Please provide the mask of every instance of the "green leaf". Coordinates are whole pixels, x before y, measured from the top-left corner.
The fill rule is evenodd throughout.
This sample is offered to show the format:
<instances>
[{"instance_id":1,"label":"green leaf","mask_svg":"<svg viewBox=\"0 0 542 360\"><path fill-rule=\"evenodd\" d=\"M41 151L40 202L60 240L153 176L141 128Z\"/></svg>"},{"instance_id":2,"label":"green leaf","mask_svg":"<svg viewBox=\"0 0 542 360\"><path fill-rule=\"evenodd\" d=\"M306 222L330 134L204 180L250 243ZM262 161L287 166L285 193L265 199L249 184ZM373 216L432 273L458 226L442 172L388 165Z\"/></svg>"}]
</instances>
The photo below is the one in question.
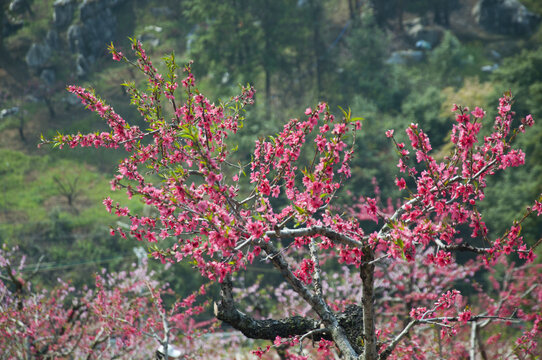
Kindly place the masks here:
<instances>
[{"instance_id":1,"label":"green leaf","mask_svg":"<svg viewBox=\"0 0 542 360\"><path fill-rule=\"evenodd\" d=\"M338 106L338 107L341 111L346 119L349 119L350 115L349 116L350 112L350 108L348 113L340 106Z\"/></svg>"},{"instance_id":2,"label":"green leaf","mask_svg":"<svg viewBox=\"0 0 542 360\"><path fill-rule=\"evenodd\" d=\"M294 204L295 205L293 205L297 212L301 214L307 214L306 210Z\"/></svg>"}]
</instances>

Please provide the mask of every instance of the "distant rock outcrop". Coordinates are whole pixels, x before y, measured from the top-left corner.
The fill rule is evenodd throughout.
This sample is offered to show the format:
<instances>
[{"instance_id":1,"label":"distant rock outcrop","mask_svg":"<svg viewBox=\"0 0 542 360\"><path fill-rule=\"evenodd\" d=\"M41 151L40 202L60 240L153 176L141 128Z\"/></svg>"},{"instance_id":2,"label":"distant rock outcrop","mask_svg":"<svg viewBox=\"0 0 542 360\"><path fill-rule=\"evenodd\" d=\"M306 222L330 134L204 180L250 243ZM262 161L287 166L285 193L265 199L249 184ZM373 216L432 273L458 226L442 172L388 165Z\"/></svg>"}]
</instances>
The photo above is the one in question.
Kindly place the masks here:
<instances>
[{"instance_id":1,"label":"distant rock outcrop","mask_svg":"<svg viewBox=\"0 0 542 360\"><path fill-rule=\"evenodd\" d=\"M41 72L40 77L40 79L48 86L53 86L55 82L56 78L56 74L54 70L50 69L45 69Z\"/></svg>"},{"instance_id":2,"label":"distant rock outcrop","mask_svg":"<svg viewBox=\"0 0 542 360\"><path fill-rule=\"evenodd\" d=\"M51 49L55 50L59 50L60 48L60 40L59 35L57 31L53 29L50 29L47 33L45 38L45 42Z\"/></svg>"},{"instance_id":3,"label":"distant rock outcrop","mask_svg":"<svg viewBox=\"0 0 542 360\"><path fill-rule=\"evenodd\" d=\"M112 11L112 7L121 3L121 1L104 0L98 1L85 0L79 7L80 15L80 24L84 47L83 48L81 54L87 58L89 62L93 62L95 58L104 54L107 44L113 40L115 35L117 20Z\"/></svg>"},{"instance_id":4,"label":"distant rock outcrop","mask_svg":"<svg viewBox=\"0 0 542 360\"><path fill-rule=\"evenodd\" d=\"M106 46L115 39L117 23L115 8L127 2L126 0L56 0L53 4L53 25L43 42L32 44L25 58L28 66L39 73L47 66L47 62L54 52L60 52L67 48L74 56L73 70L77 76L82 77L87 75L96 59L106 54ZM43 82L50 82L54 77L50 71L42 75Z\"/></svg>"},{"instance_id":5,"label":"distant rock outcrop","mask_svg":"<svg viewBox=\"0 0 542 360\"><path fill-rule=\"evenodd\" d=\"M67 37L69 48L72 53L85 53L84 40L82 34L82 27L77 24L73 24L68 28L67 33Z\"/></svg>"},{"instance_id":6,"label":"distant rock outcrop","mask_svg":"<svg viewBox=\"0 0 542 360\"><path fill-rule=\"evenodd\" d=\"M27 12L32 15L33 14L28 0L12 0L10 3L8 8L10 12L14 13L19 14Z\"/></svg>"},{"instance_id":7,"label":"distant rock outcrop","mask_svg":"<svg viewBox=\"0 0 542 360\"><path fill-rule=\"evenodd\" d=\"M76 75L79 77L83 77L87 75L89 71L89 64L87 60L82 54L78 54L76 60Z\"/></svg>"},{"instance_id":8,"label":"distant rock outcrop","mask_svg":"<svg viewBox=\"0 0 542 360\"><path fill-rule=\"evenodd\" d=\"M25 59L28 66L32 68L38 69L44 66L52 55L52 50L50 46L46 43L41 44L33 43L27 53Z\"/></svg>"},{"instance_id":9,"label":"distant rock outcrop","mask_svg":"<svg viewBox=\"0 0 542 360\"><path fill-rule=\"evenodd\" d=\"M56 28L61 29L65 29L69 25L70 25L73 19L74 12L77 6L76 0L56 0L53 5L53 22Z\"/></svg>"},{"instance_id":10,"label":"distant rock outcrop","mask_svg":"<svg viewBox=\"0 0 542 360\"><path fill-rule=\"evenodd\" d=\"M85 57L87 62L91 63L104 54L107 44L113 41L116 32L117 18L112 9L127 1L125 0L84 0L79 6L79 21L73 23L68 29L67 36L69 45L71 51ZM66 4L69 0L61 0Z\"/></svg>"},{"instance_id":11,"label":"distant rock outcrop","mask_svg":"<svg viewBox=\"0 0 542 360\"><path fill-rule=\"evenodd\" d=\"M438 45L444 34L444 30L440 26L436 25L429 26L423 23L422 19L419 17L409 21L405 21L406 34L409 36L413 43L421 41L428 43L432 48Z\"/></svg>"},{"instance_id":12,"label":"distant rock outcrop","mask_svg":"<svg viewBox=\"0 0 542 360\"><path fill-rule=\"evenodd\" d=\"M504 35L527 36L535 32L540 22L540 16L531 12L522 4L517 0L480 0L473 9L473 14L478 24L488 31Z\"/></svg>"}]
</instances>

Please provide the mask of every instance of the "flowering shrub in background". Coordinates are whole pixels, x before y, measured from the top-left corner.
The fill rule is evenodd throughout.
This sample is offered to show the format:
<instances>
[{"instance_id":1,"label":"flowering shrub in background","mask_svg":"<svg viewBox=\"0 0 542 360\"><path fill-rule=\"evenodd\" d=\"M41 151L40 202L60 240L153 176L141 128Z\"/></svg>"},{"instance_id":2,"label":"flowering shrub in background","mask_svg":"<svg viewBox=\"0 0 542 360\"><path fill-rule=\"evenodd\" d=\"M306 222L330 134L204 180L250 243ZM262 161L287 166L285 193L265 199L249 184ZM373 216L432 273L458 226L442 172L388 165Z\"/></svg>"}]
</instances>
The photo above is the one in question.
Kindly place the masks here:
<instances>
[{"instance_id":1,"label":"flowering shrub in background","mask_svg":"<svg viewBox=\"0 0 542 360\"><path fill-rule=\"evenodd\" d=\"M104 271L96 277L95 287L78 290L60 279L57 286L51 290L34 287L29 279L33 273L25 271L25 257L20 255L16 249L10 251L0 249L0 350L4 359L62 359L66 358L87 359L146 359L153 358L158 349L181 349L180 354L189 359L204 358L215 351L213 347L221 344L222 339L213 336L214 342L204 339L214 332L213 321L197 321L193 318L204 310L206 303L197 306L195 298L205 294L205 287L183 300L179 300L169 309L163 305L162 296L170 292L167 288L158 286L153 273L148 270L146 260L138 266L133 265L133 271L108 274ZM235 347L235 341L227 343ZM38 266L34 271L40 271Z\"/></svg>"}]
</instances>

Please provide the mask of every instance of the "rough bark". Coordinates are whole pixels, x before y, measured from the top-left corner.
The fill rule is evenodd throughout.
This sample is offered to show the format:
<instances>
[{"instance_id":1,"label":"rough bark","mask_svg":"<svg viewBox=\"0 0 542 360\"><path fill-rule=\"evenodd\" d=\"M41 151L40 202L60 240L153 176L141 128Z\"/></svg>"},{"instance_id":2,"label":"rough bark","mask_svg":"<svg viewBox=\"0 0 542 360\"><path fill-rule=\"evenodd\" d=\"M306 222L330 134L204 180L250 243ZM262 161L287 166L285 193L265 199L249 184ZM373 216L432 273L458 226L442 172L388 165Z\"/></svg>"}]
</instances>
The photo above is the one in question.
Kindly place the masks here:
<instances>
[{"instance_id":1,"label":"rough bark","mask_svg":"<svg viewBox=\"0 0 542 360\"><path fill-rule=\"evenodd\" d=\"M218 319L231 326L242 333L249 338L274 341L277 335L282 338L286 338L297 335L302 336L314 330L322 329L323 325L322 322L315 319L306 318L299 316L295 316L283 319L267 319L257 320L235 308L225 306L223 301L220 302L215 304L215 315ZM356 352L361 353L363 349L362 345L362 326L363 316L361 307L354 305L347 307L345 311L337 315L338 321L341 326L344 330L349 341ZM321 339L332 340L331 334L325 330L321 332L317 332L310 336L311 340L318 341Z\"/></svg>"},{"instance_id":2,"label":"rough bark","mask_svg":"<svg viewBox=\"0 0 542 360\"><path fill-rule=\"evenodd\" d=\"M375 328L374 292L374 272L375 266L372 262L374 259L374 253L369 247L363 248L364 258L362 263L360 266L360 276L362 280L362 297L363 319L363 338L364 342L363 357L364 360L376 360L378 356L377 347Z\"/></svg>"},{"instance_id":3,"label":"rough bark","mask_svg":"<svg viewBox=\"0 0 542 360\"><path fill-rule=\"evenodd\" d=\"M305 228L289 229L290 228L279 229L272 231L265 232L267 237L272 238L292 238L304 236L311 236L319 234L325 236L331 240L335 242L354 247L360 248L364 246L362 242L335 231L327 227L321 226L313 226Z\"/></svg>"},{"instance_id":4,"label":"rough bark","mask_svg":"<svg viewBox=\"0 0 542 360\"><path fill-rule=\"evenodd\" d=\"M309 319L298 316L277 320L269 319L257 320L250 316L245 314L237 309L232 294L232 284L231 277L227 277L221 285L221 298L219 303L215 303L215 316L220 320L230 325L234 328L242 332L246 337L256 339L273 340L278 336L285 338L296 335L303 335L313 330L320 328L321 322L313 319Z\"/></svg>"},{"instance_id":5,"label":"rough bark","mask_svg":"<svg viewBox=\"0 0 542 360\"><path fill-rule=\"evenodd\" d=\"M232 281L230 276L227 276L221 285L220 301L215 304L215 316L250 338L268 340L273 340L278 336L285 338L296 335L301 336L315 330L327 330L316 332L309 337L316 341L322 339L333 340L341 351L344 359L358 359L358 354L363 351L362 342L362 331L363 313L361 307L353 305L346 308L344 312L336 314L330 310L327 304L321 302L319 297L312 294L310 303L322 320L311 319L298 316L277 320L269 319L257 320L237 309L232 292ZM307 297L306 289L303 285L303 290L297 289ZM283 259L277 260L278 256L273 259L283 266ZM271 249L267 249L272 253L277 254ZM293 288L297 288L298 283Z\"/></svg>"}]
</instances>

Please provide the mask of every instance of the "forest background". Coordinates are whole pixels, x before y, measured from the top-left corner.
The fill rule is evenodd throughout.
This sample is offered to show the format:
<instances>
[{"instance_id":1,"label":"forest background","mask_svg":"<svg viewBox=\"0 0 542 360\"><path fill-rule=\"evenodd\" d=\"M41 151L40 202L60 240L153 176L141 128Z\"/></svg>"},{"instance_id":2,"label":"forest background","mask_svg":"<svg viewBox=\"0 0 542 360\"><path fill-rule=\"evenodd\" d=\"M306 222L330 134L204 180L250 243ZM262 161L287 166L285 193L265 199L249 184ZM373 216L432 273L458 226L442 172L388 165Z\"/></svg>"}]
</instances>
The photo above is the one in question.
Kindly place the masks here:
<instances>
[{"instance_id":1,"label":"forest background","mask_svg":"<svg viewBox=\"0 0 542 360\"><path fill-rule=\"evenodd\" d=\"M217 101L239 92L238 84L254 83L257 91L255 106L249 111L238 154L251 154L254 140L265 134L274 134L289 118L301 116L306 107L326 100L334 113L350 107L353 114L364 118L350 180L345 188L355 194L374 194L376 183L384 200L398 195L394 182L396 158L393 147L386 139L384 131L417 122L430 135L435 152L445 154L452 103L483 106L493 118L497 104L490 102L511 88L519 117L531 113L536 120L542 117L542 30L538 26L501 33L479 23L473 11L478 1L397 1L309 0L147 1L42 1L0 1L3 27L0 48L0 244L17 247L25 254L28 274L40 264L33 281L44 286L55 286L57 277L70 281L77 287L94 282L91 275L104 267L111 271L126 269L147 251L146 244L109 235L110 226L124 226L104 210L101 200L109 194L109 181L122 154L116 157L102 151L61 151L36 148L41 133L50 139L60 128L66 133L102 130L106 126L65 91L65 86L73 83L92 88L111 103L125 119L138 119L137 110L131 107L120 82L143 80L129 68L110 61L105 47L113 40L118 49L129 49L128 36L140 39L154 59L174 51L179 64L192 58L200 89ZM542 191L542 125L540 121L518 141L528 155L525 166L492 179L483 205L487 227L500 234ZM168 282L179 296L185 296L199 287L199 275L186 263L157 274L161 281ZM527 221L523 233L531 244L540 238L542 223L539 217ZM536 25L542 12L542 4L536 0L522 1L532 15ZM255 279L268 271L265 264L253 264ZM60 6L73 6L70 19L61 18ZM338 198L347 204L350 197L346 191ZM148 211L141 202L140 211ZM277 279L267 277L270 284Z\"/></svg>"}]
</instances>

